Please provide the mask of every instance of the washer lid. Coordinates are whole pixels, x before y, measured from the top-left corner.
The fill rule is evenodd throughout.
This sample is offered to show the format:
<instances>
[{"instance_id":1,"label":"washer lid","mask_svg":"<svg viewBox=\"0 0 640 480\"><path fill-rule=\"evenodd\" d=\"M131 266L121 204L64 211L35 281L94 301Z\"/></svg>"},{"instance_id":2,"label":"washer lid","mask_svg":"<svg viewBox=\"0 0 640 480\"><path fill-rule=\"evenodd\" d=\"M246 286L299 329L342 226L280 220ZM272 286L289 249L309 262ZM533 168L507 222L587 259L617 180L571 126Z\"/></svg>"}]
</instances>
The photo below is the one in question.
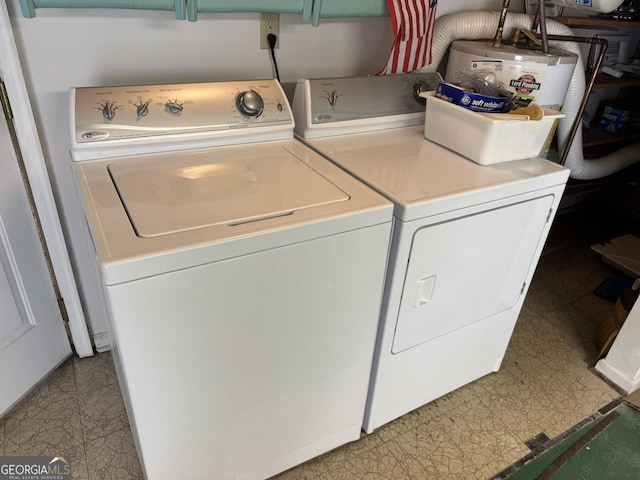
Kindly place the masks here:
<instances>
[{"instance_id":1,"label":"washer lid","mask_svg":"<svg viewBox=\"0 0 640 480\"><path fill-rule=\"evenodd\" d=\"M153 237L215 225L235 225L290 214L294 211L348 200L349 196L323 176L286 149L265 147L263 154L247 153L240 149L222 154L214 151L206 151L142 156L132 161L109 164L108 170L137 235L141 237Z\"/></svg>"}]
</instances>

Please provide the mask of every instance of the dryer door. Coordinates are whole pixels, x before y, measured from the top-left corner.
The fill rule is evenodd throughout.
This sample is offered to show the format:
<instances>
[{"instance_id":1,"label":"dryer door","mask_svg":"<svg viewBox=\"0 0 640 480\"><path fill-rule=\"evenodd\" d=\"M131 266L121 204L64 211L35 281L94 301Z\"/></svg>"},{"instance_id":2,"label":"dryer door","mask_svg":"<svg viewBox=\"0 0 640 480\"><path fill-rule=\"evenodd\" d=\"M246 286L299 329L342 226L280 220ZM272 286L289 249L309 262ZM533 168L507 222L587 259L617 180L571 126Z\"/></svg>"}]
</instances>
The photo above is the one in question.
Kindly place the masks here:
<instances>
[{"instance_id":1,"label":"dryer door","mask_svg":"<svg viewBox=\"0 0 640 480\"><path fill-rule=\"evenodd\" d=\"M527 275L535 261L536 252L554 199L554 195L550 195L427 226L417 231L414 235L392 349L393 354L400 352L514 307L520 299Z\"/></svg>"}]
</instances>

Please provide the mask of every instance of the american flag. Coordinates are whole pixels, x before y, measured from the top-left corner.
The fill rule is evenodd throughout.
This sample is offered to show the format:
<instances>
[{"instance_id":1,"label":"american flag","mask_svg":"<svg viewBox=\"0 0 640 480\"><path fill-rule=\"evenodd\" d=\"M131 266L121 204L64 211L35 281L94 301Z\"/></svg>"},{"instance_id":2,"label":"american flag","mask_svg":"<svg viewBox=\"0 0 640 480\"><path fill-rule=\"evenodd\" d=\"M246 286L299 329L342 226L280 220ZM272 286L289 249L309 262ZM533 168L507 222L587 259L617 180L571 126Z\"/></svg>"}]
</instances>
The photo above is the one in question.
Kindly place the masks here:
<instances>
[{"instance_id":1,"label":"american flag","mask_svg":"<svg viewBox=\"0 0 640 480\"><path fill-rule=\"evenodd\" d=\"M387 64L377 75L404 73L422 68L431 62L433 31L433 25L435 21L437 0L387 0L387 6L391 19L394 32L394 43Z\"/></svg>"}]
</instances>

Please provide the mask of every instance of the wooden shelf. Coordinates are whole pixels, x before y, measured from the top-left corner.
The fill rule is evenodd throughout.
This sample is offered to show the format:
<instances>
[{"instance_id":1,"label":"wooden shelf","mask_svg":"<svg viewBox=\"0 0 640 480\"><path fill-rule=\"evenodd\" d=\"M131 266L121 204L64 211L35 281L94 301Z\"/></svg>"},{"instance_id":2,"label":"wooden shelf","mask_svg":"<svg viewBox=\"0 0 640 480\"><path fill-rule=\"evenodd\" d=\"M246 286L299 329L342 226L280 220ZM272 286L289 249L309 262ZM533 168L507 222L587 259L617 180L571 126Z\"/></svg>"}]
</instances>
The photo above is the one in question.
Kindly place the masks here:
<instances>
[{"instance_id":1,"label":"wooden shelf","mask_svg":"<svg viewBox=\"0 0 640 480\"><path fill-rule=\"evenodd\" d=\"M598 130L598 122L596 121L591 126L589 133L583 133L583 148L596 147L600 147L617 143L622 143L640 139L640 128L631 126L625 131L620 133L614 133ZM551 17L552 19L570 27L595 28L640 28L640 21L618 20L601 16L573 17L561 17ZM627 92L636 90L628 87L635 87L640 86L640 77L626 76L619 78L600 73L596 77L592 89L617 88L627 88ZM588 79L590 74L587 73Z\"/></svg>"},{"instance_id":2,"label":"wooden shelf","mask_svg":"<svg viewBox=\"0 0 640 480\"><path fill-rule=\"evenodd\" d=\"M640 139L640 129L636 128L630 128L624 132L616 133L612 133L600 130L597 128L597 124L593 124L589 132L583 135L583 148L609 144L636 139Z\"/></svg>"},{"instance_id":3,"label":"wooden shelf","mask_svg":"<svg viewBox=\"0 0 640 480\"><path fill-rule=\"evenodd\" d=\"M606 27L629 28L640 28L640 21L617 20L599 17L564 17L549 17L568 26L581 27Z\"/></svg>"},{"instance_id":4,"label":"wooden shelf","mask_svg":"<svg viewBox=\"0 0 640 480\"><path fill-rule=\"evenodd\" d=\"M640 86L640 77L627 77L617 78L604 74L598 74L594 83L593 87L594 89L607 88L620 88L627 87Z\"/></svg>"}]
</instances>

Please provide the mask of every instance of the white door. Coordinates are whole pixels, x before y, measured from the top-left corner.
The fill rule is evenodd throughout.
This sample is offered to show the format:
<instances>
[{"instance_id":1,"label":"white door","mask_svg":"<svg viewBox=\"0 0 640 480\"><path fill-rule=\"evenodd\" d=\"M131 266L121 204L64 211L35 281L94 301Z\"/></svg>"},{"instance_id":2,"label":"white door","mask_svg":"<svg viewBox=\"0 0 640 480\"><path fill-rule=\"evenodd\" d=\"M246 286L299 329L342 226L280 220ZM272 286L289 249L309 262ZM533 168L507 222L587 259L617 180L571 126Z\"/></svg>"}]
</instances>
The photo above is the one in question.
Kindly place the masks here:
<instances>
[{"instance_id":1,"label":"white door","mask_svg":"<svg viewBox=\"0 0 640 480\"><path fill-rule=\"evenodd\" d=\"M4 110L0 110L0 386L0 417L71 353L70 346L32 214L18 164L18 159Z\"/></svg>"}]
</instances>

